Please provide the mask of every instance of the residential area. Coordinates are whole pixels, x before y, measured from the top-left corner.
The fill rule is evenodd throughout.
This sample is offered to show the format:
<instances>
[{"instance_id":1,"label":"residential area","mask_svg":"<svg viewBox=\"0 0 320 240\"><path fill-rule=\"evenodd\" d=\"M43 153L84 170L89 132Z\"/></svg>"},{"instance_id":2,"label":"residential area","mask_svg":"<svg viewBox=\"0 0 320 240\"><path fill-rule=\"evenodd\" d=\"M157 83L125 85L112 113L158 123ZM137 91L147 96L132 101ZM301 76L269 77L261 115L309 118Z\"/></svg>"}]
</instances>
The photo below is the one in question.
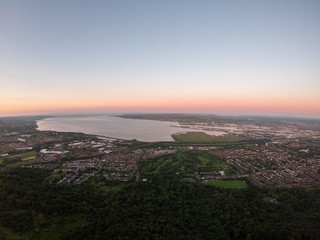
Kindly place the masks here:
<instances>
[{"instance_id":1,"label":"residential area","mask_svg":"<svg viewBox=\"0 0 320 240\"><path fill-rule=\"evenodd\" d=\"M3 123L1 127L0 138L0 171L5 171L13 167L36 168L51 170L54 182L60 185L80 184L94 176L101 176L108 181L141 181L138 165L140 160L154 159L160 156L176 154L177 151L204 151L219 157L225 162L227 167L224 171L198 172L186 174L182 178L190 177L204 183L213 179L242 179L258 187L310 187L320 185L320 131L313 125L273 125L269 123L265 126L255 124L203 123L195 122L184 126L190 130L195 129L223 131L227 134L234 134L256 140L258 142L215 143L209 144L190 143L186 144L172 142L158 143L154 146L147 143L135 146L135 142L79 133L72 133L45 131L37 131L34 119L28 119L18 123L24 125L24 128L8 127Z\"/></svg>"}]
</instances>

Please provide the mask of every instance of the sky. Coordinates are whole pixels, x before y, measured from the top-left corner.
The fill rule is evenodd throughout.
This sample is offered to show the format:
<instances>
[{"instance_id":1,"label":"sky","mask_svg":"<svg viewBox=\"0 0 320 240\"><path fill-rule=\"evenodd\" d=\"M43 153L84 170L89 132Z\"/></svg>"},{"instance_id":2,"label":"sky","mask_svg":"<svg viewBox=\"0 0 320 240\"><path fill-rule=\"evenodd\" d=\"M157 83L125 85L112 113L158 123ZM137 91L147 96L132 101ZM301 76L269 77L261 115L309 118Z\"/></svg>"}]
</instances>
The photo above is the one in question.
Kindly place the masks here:
<instances>
[{"instance_id":1,"label":"sky","mask_svg":"<svg viewBox=\"0 0 320 240\"><path fill-rule=\"evenodd\" d=\"M320 0L270 0L266 1L246 0L165 0L131 1L125 0L95 1L49 1L24 1L0 1L0 116L45 114L129 112L174 112L249 115L272 115L314 117L320 118Z\"/></svg>"}]
</instances>

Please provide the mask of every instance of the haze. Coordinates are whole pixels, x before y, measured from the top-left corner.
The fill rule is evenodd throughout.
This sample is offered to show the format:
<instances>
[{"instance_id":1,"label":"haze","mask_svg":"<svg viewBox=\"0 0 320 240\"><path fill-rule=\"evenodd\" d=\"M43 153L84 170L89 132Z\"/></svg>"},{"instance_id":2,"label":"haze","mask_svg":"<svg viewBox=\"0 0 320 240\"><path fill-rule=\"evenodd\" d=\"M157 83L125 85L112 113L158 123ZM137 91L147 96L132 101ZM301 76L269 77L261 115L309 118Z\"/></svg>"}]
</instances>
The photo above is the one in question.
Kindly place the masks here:
<instances>
[{"instance_id":1,"label":"haze","mask_svg":"<svg viewBox=\"0 0 320 240\"><path fill-rule=\"evenodd\" d=\"M290 0L284 1L18 1L0 1L0 116L35 114L122 112L186 112L228 114L251 114L320 117L320 1L303 1Z\"/></svg>"}]
</instances>

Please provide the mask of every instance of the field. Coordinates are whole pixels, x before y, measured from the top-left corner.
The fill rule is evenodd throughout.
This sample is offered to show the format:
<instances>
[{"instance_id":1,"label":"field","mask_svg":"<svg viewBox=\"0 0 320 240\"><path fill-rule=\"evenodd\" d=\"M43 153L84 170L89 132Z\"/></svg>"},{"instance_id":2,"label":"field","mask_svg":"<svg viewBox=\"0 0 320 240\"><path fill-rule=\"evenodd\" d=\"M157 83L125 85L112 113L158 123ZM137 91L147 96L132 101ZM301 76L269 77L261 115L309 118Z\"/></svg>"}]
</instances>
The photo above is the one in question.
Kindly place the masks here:
<instances>
[{"instance_id":1,"label":"field","mask_svg":"<svg viewBox=\"0 0 320 240\"><path fill-rule=\"evenodd\" d=\"M28 152L12 155L0 158L0 165L5 165L9 167L15 167L30 163L31 162L36 158L37 152L35 151L28 151Z\"/></svg>"},{"instance_id":2,"label":"field","mask_svg":"<svg viewBox=\"0 0 320 240\"><path fill-rule=\"evenodd\" d=\"M173 134L172 137L175 141L180 142L200 143L214 143L231 142L235 142L247 140L246 138L238 136L232 135L215 136L209 135L205 133L201 132L186 132L188 133Z\"/></svg>"},{"instance_id":3,"label":"field","mask_svg":"<svg viewBox=\"0 0 320 240\"><path fill-rule=\"evenodd\" d=\"M140 174L144 175L159 174L180 174L200 172L207 172L211 171L224 170L227 164L218 157L213 155L206 152L189 151L187 152L179 152L173 155L167 155L159 157L154 159L150 159L140 162L139 167Z\"/></svg>"},{"instance_id":4,"label":"field","mask_svg":"<svg viewBox=\"0 0 320 240\"><path fill-rule=\"evenodd\" d=\"M210 185L222 188L235 189L239 189L246 188L248 187L246 182L242 180L213 180L209 182L210 184Z\"/></svg>"}]
</instances>

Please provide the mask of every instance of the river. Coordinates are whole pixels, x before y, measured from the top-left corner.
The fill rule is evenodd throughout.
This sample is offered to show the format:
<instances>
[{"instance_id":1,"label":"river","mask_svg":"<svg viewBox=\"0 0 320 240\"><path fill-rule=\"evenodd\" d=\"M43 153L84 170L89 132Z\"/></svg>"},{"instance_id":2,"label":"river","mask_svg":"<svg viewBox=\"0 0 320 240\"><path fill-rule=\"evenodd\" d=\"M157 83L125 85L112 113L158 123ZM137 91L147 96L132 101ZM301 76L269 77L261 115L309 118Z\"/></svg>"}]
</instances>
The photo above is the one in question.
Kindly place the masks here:
<instances>
[{"instance_id":1,"label":"river","mask_svg":"<svg viewBox=\"0 0 320 240\"><path fill-rule=\"evenodd\" d=\"M44 131L49 130L63 132L79 132L121 139L131 140L132 139L136 139L140 141L150 142L163 141L173 141L171 135L175 133L191 131L193 132L201 130L188 129L179 127L179 123L173 122L150 120L130 119L107 115L99 116L60 116L49 118L47 118L37 121L38 129ZM220 135L224 134L223 132L207 131L201 131L213 135Z\"/></svg>"}]
</instances>

